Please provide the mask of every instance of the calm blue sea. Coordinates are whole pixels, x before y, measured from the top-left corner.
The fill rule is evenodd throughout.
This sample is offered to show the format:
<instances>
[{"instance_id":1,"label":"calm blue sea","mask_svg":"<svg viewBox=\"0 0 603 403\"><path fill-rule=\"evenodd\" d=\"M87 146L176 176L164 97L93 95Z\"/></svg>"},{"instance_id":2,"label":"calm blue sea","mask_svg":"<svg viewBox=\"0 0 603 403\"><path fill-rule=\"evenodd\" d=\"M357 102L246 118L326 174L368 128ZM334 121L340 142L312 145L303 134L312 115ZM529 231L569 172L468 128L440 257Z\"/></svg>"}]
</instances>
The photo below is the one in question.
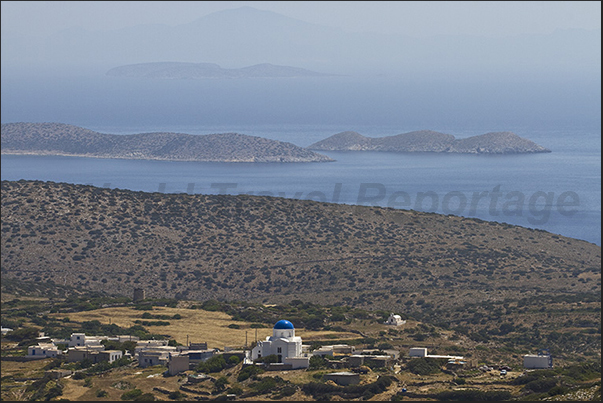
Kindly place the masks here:
<instances>
[{"instance_id":1,"label":"calm blue sea","mask_svg":"<svg viewBox=\"0 0 603 403\"><path fill-rule=\"evenodd\" d=\"M2 78L2 123L23 121L36 122L52 121L72 124L105 133L124 134L157 131L166 131L199 134L235 132L285 141L304 146L344 130L353 130L368 136L393 135L419 129L430 129L452 134L459 138L507 129L554 151L546 154L497 156L465 155L407 154L367 152L323 152L337 161L329 163L220 163L174 162L43 156L1 156L1 180L35 179L150 192L219 194L250 194L420 210L478 218L540 229L601 245L601 168L600 89L598 105L592 106L593 95L584 88L558 94L549 88L545 94L535 95L536 83L522 98L519 83L514 97L507 86L499 89L497 101L474 86L458 95L459 88L445 89L432 102L426 94L438 92L432 86L421 91L404 81L389 82L379 79L358 81L348 78L328 82L306 81L187 81L112 80L108 77L43 80L11 80ZM588 106L586 110L575 104L579 100ZM569 96L574 104L566 104Z\"/></svg>"}]
</instances>

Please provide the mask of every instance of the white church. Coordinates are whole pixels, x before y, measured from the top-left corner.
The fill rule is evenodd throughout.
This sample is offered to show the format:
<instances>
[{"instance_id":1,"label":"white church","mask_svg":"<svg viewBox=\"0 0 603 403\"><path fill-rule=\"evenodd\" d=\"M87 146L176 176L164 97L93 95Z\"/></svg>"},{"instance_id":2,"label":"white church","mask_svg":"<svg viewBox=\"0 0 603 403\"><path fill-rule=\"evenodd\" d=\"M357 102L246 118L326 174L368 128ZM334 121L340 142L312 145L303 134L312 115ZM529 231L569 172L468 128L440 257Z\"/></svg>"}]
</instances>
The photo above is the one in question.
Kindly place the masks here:
<instances>
[{"instance_id":1,"label":"white church","mask_svg":"<svg viewBox=\"0 0 603 403\"><path fill-rule=\"evenodd\" d=\"M383 323L387 325L398 326L402 325L406 323L406 320L403 320L400 315L395 314L391 313L389 317L389 318Z\"/></svg>"},{"instance_id":2,"label":"white church","mask_svg":"<svg viewBox=\"0 0 603 403\"><path fill-rule=\"evenodd\" d=\"M251 359L253 360L270 355L277 355L279 363L290 364L292 369L305 368L309 367L309 357L302 355L302 338L295 336L295 329L292 323L287 320L279 320L274 326L273 331L273 335L268 337L263 341L258 341L257 345L251 350Z\"/></svg>"}]
</instances>

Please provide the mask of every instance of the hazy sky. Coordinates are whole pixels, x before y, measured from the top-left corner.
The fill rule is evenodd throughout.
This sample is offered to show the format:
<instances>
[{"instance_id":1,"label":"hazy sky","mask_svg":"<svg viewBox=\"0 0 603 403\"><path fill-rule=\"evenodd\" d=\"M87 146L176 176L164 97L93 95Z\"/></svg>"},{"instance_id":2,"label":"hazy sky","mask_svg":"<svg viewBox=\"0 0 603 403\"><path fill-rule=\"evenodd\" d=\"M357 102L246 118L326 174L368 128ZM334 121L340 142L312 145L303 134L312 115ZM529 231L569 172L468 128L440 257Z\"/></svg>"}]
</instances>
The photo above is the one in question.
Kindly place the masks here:
<instances>
[{"instance_id":1,"label":"hazy sky","mask_svg":"<svg viewBox=\"0 0 603 403\"><path fill-rule=\"evenodd\" d=\"M172 25L184 24L216 11L247 6L271 11L312 23L345 29L354 32L396 33L420 37L444 34L463 34L493 36L503 36L527 33L547 34L557 29L579 28L592 29L601 29L601 1L527 1L505 2L471 1L302 1L3 1L1 3L1 31L34 35L45 35L76 26L92 30L117 29L134 25L158 23Z\"/></svg>"}]
</instances>

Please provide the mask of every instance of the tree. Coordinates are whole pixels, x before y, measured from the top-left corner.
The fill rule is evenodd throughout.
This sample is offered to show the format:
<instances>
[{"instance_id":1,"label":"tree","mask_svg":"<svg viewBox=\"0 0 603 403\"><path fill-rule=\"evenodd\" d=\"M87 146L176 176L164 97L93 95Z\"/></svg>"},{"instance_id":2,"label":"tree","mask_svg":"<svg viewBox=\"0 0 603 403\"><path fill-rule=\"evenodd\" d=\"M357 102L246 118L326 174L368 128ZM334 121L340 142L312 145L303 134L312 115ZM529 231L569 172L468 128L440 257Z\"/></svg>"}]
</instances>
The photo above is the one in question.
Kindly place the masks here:
<instances>
[{"instance_id":1,"label":"tree","mask_svg":"<svg viewBox=\"0 0 603 403\"><path fill-rule=\"evenodd\" d=\"M122 353L126 354L125 353L126 351L131 352L129 353L134 355L137 344L137 342L128 340L122 343L121 346Z\"/></svg>"},{"instance_id":2,"label":"tree","mask_svg":"<svg viewBox=\"0 0 603 403\"><path fill-rule=\"evenodd\" d=\"M327 367L327 363L325 359L321 356L317 355L315 355L310 358L309 363L309 368L310 370L314 370L318 369L325 368Z\"/></svg>"},{"instance_id":3,"label":"tree","mask_svg":"<svg viewBox=\"0 0 603 403\"><path fill-rule=\"evenodd\" d=\"M204 362L199 363L196 369L199 372L210 373L219 372L226 368L227 364L223 356L224 355L217 355L210 358Z\"/></svg>"},{"instance_id":4,"label":"tree","mask_svg":"<svg viewBox=\"0 0 603 403\"><path fill-rule=\"evenodd\" d=\"M39 336L39 329L37 328L28 327L26 328L18 329L8 333L4 338L11 341L24 342L29 342L35 339Z\"/></svg>"}]
</instances>

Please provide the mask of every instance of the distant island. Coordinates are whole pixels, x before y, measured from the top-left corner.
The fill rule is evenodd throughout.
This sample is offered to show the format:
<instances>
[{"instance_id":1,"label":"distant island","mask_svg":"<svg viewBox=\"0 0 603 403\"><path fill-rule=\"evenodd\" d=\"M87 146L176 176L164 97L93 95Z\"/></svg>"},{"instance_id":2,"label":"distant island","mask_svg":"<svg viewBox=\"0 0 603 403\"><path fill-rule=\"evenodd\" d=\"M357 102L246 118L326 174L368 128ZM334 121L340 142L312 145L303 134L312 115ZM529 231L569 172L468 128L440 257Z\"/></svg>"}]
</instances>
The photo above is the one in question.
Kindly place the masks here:
<instances>
[{"instance_id":1,"label":"distant island","mask_svg":"<svg viewBox=\"0 0 603 403\"><path fill-rule=\"evenodd\" d=\"M235 133L200 135L194 135L179 133L146 133L127 135L104 134L76 126L59 123L7 123L1 125L1 154L61 155L72 156L107 158L188 161L227 162L323 162L334 161L328 157L290 143Z\"/></svg>"},{"instance_id":2,"label":"distant island","mask_svg":"<svg viewBox=\"0 0 603 403\"><path fill-rule=\"evenodd\" d=\"M511 132L493 132L457 140L453 135L427 130L422 130L391 136L375 138L366 137L354 131L348 131L336 134L328 138L310 145L307 149L325 151L378 151L401 152L425 152L448 153L491 154L545 153L552 151L529 140L522 138Z\"/></svg>"},{"instance_id":3,"label":"distant island","mask_svg":"<svg viewBox=\"0 0 603 403\"><path fill-rule=\"evenodd\" d=\"M133 64L116 67L108 71L106 75L111 76L145 78L170 79L190 79L213 78L283 78L306 77L333 76L330 74L325 74L301 68L275 65L267 63L261 64L235 69L227 69L213 63L158 62L149 63Z\"/></svg>"}]
</instances>

